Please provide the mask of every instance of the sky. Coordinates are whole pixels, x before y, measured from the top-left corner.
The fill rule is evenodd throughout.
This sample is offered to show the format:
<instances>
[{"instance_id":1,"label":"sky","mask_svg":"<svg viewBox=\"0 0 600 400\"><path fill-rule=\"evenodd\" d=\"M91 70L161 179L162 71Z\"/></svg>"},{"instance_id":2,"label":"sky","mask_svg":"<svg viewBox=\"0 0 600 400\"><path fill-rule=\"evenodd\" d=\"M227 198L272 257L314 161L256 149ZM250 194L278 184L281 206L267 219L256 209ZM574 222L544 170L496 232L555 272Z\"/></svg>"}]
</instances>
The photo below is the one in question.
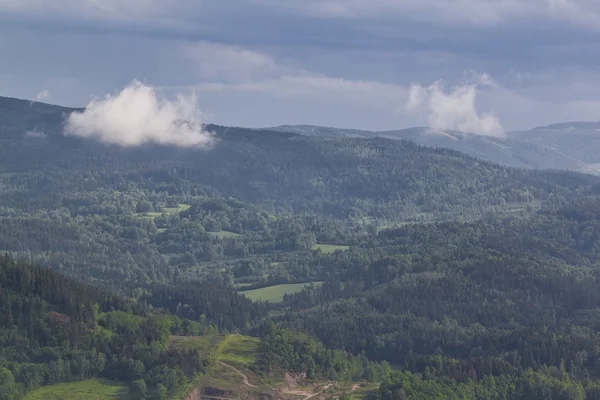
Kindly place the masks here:
<instances>
[{"instance_id":1,"label":"sky","mask_svg":"<svg viewBox=\"0 0 600 400\"><path fill-rule=\"evenodd\" d=\"M190 115L207 122L233 126L264 127L286 124L304 124L375 130L399 129L414 126L431 126L437 129L457 129L500 137L507 131L567 121L600 121L600 2L596 0L130 0L0 0L0 95L80 107L91 105L97 108L86 116L105 117L98 112L123 107L119 119L136 109L138 117L162 122ZM73 129L85 129L98 121L77 120ZM205 138L192 133L187 139L202 142Z\"/></svg>"}]
</instances>

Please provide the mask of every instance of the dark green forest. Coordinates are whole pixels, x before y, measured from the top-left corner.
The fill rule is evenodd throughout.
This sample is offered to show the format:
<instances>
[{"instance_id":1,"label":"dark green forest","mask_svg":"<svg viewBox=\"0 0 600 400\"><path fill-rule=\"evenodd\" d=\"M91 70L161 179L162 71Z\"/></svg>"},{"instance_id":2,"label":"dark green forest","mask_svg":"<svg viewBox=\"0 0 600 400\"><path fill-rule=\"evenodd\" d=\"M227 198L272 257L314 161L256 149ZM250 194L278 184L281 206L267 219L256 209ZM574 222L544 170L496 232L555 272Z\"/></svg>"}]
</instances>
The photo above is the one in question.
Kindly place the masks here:
<instances>
[{"instance_id":1,"label":"dark green forest","mask_svg":"<svg viewBox=\"0 0 600 400\"><path fill-rule=\"evenodd\" d=\"M571 172L523 170L494 165L453 151L421 147L408 142L378 138L366 139L309 137L273 131L207 126L216 135L215 147L203 150L148 145L126 149L62 135L62 124L69 109L0 97L0 251L6 254L0 264L0 399L16 399L38 386L93 377L120 378L152 399L175 395L215 365L210 355L173 349L168 344L170 335L193 336L237 332L261 338L261 354L255 367L255 373L306 372L308 378L382 383L369 394L372 399L600 399L600 178ZM290 283L308 283L303 291L285 295L282 303L253 302L241 291ZM325 251L323 245L345 246L338 251Z\"/></svg>"}]
</instances>

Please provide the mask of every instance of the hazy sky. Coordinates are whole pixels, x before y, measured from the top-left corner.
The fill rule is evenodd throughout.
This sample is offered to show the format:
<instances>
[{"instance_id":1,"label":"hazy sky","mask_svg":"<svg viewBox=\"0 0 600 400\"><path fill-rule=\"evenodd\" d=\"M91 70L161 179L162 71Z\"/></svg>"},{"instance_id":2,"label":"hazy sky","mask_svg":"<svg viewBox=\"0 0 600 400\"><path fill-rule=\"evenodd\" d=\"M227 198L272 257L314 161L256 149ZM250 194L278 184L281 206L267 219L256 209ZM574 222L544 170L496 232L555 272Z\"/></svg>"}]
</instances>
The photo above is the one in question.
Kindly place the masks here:
<instances>
[{"instance_id":1,"label":"hazy sky","mask_svg":"<svg viewBox=\"0 0 600 400\"><path fill-rule=\"evenodd\" d=\"M244 126L270 126L282 124L313 124L352 128L391 129L422 125L470 130L497 136L506 131L570 120L600 120L600 1L592 0L55 0L0 0L0 95L40 100L57 104L85 106L91 99L117 95L135 79L147 85L142 94L155 93L159 100L194 93L206 121L222 124ZM128 95L126 99L140 100L130 85Z\"/></svg>"}]
</instances>

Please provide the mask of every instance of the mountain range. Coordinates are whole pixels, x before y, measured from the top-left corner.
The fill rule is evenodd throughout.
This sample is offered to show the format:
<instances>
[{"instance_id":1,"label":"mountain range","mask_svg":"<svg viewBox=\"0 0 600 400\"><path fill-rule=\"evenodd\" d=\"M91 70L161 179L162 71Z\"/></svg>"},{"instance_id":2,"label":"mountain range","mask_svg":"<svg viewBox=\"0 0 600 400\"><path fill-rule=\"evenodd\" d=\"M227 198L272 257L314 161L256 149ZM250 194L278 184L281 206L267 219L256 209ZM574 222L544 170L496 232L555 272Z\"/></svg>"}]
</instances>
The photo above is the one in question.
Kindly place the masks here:
<instances>
[{"instance_id":1,"label":"mountain range","mask_svg":"<svg viewBox=\"0 0 600 400\"><path fill-rule=\"evenodd\" d=\"M425 127L419 127L387 131L373 131L335 128L305 125L287 125L275 127L270 129L312 136L369 138L370 137L383 137L411 141L424 146L453 149L495 163L522 168L572 170L589 173L600 174L600 122L569 122L533 128L529 130L507 132L502 138L450 130L438 131Z\"/></svg>"}]
</instances>

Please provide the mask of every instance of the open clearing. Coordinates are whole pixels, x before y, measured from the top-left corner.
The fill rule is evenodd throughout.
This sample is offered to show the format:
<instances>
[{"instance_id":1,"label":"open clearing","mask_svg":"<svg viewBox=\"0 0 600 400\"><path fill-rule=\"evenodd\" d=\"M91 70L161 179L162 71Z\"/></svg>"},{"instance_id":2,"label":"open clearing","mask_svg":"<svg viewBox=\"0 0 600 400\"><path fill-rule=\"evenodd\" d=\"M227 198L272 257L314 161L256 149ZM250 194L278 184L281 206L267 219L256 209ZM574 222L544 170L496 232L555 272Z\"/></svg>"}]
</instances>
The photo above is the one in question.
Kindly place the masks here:
<instances>
[{"instance_id":1,"label":"open clearing","mask_svg":"<svg viewBox=\"0 0 600 400\"><path fill-rule=\"evenodd\" d=\"M168 214L176 214L189 209L192 205L184 204L180 204L177 208L173 207L165 207L159 212L151 212L139 213L135 215L138 217L144 219L153 219L157 217L162 215L163 213Z\"/></svg>"},{"instance_id":2,"label":"open clearing","mask_svg":"<svg viewBox=\"0 0 600 400\"><path fill-rule=\"evenodd\" d=\"M171 336L171 346L200 351L206 354L212 354L216 364L210 375L201 375L191 388L190 392L194 391L196 397L187 397L191 399L202 398L222 399L226 400L240 398L259 398L260 393L276 391L278 398L290 400L301 400L318 399L326 397L338 397L343 394L349 394L353 400L362 400L366 399L370 390L377 389L378 385L370 384L328 382L310 382L303 380L298 381L298 386L288 386L282 372L269 376L263 376L256 374L253 370L260 352L260 340L253 337L237 334L217 335L191 337ZM209 396L202 397L201 392L207 388L219 390L224 392L217 397Z\"/></svg>"},{"instance_id":3,"label":"open clearing","mask_svg":"<svg viewBox=\"0 0 600 400\"><path fill-rule=\"evenodd\" d=\"M188 204L179 204L179 206L177 207L164 207L162 210L163 212L168 213L179 213L187 210L192 207Z\"/></svg>"},{"instance_id":4,"label":"open clearing","mask_svg":"<svg viewBox=\"0 0 600 400\"><path fill-rule=\"evenodd\" d=\"M240 367L251 367L256 362L259 351L260 340L253 337L234 334L226 335L219 343L217 353L217 360Z\"/></svg>"},{"instance_id":5,"label":"open clearing","mask_svg":"<svg viewBox=\"0 0 600 400\"><path fill-rule=\"evenodd\" d=\"M201 336L190 337L176 336L171 336L171 346L181 349L192 350L198 350L205 354L214 354L217 360L233 366L237 368L249 368L256 362L259 351L260 339L248 336L236 334L229 334L227 335Z\"/></svg>"},{"instance_id":6,"label":"open clearing","mask_svg":"<svg viewBox=\"0 0 600 400\"><path fill-rule=\"evenodd\" d=\"M261 301L277 303L282 302L285 294L290 294L297 293L303 290L305 286L309 285L309 283L302 283L298 284L284 284L246 291L241 291L242 294L254 301ZM312 282L317 287L321 286L324 282Z\"/></svg>"},{"instance_id":7,"label":"open clearing","mask_svg":"<svg viewBox=\"0 0 600 400\"><path fill-rule=\"evenodd\" d=\"M218 232L206 232L210 235L214 237L216 237L220 239L233 238L239 237L241 235L240 234L232 232L226 231L222 231Z\"/></svg>"},{"instance_id":8,"label":"open clearing","mask_svg":"<svg viewBox=\"0 0 600 400\"><path fill-rule=\"evenodd\" d=\"M79 400L83 399L90 400L112 400L125 398L127 391L127 387L119 382L104 380L85 380L87 381L74 382L42 387L29 393L24 400Z\"/></svg>"},{"instance_id":9,"label":"open clearing","mask_svg":"<svg viewBox=\"0 0 600 400\"><path fill-rule=\"evenodd\" d=\"M331 254L338 250L340 251L344 251L349 250L350 246L337 245L321 244L317 244L313 246L313 250L320 250L324 253L327 254Z\"/></svg>"}]
</instances>

